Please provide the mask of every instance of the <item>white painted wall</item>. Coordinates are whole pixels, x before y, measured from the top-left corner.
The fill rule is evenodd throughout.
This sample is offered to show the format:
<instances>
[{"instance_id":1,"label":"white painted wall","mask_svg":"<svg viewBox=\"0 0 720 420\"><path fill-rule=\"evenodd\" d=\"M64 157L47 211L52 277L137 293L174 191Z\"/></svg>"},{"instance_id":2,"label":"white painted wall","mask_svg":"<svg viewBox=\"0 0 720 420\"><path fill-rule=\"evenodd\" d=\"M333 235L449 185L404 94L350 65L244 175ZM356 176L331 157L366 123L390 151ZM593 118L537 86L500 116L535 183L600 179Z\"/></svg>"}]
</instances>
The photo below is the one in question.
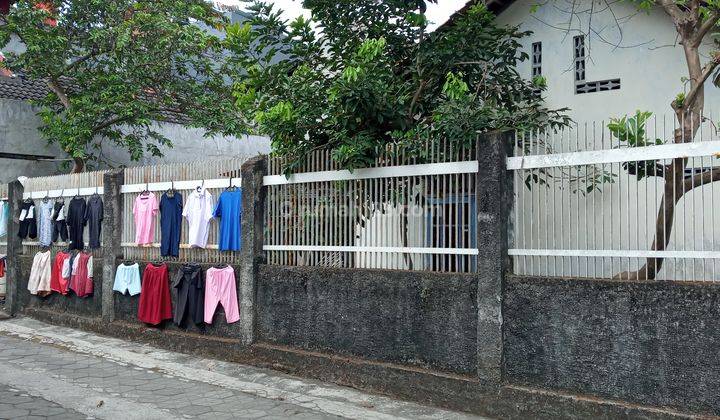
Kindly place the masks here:
<instances>
[{"instance_id":1,"label":"white painted wall","mask_svg":"<svg viewBox=\"0 0 720 420\"><path fill-rule=\"evenodd\" d=\"M592 27L598 29L599 34L586 35L586 43L590 48L586 71L586 80L590 81L620 78L622 86L618 91L574 94L574 60L573 37L587 31L590 13L580 13L567 32L569 14L562 12L571 8L571 0L551 0L539 7L536 13L530 13L531 6L539 2L532 0L518 0L497 18L500 24L520 25L520 29L534 32L523 41L526 52L530 53L532 42L542 42L543 52L543 75L549 80L545 103L552 108L570 107L569 115L580 124L592 121L606 120L610 117L633 113L637 109L647 110L659 114L671 115L670 103L683 88L682 77L688 77L682 48L676 44L676 33L669 17L660 9L653 10L649 14L637 11L630 2L612 2L612 10L622 23L619 29L611 12L607 10L605 1L589 0L575 3L587 11L593 4L597 10L606 9L592 14ZM720 90L708 81L706 92L706 111L720 112ZM519 71L524 76L531 77L531 65L529 60L521 64Z\"/></svg>"}]
</instances>

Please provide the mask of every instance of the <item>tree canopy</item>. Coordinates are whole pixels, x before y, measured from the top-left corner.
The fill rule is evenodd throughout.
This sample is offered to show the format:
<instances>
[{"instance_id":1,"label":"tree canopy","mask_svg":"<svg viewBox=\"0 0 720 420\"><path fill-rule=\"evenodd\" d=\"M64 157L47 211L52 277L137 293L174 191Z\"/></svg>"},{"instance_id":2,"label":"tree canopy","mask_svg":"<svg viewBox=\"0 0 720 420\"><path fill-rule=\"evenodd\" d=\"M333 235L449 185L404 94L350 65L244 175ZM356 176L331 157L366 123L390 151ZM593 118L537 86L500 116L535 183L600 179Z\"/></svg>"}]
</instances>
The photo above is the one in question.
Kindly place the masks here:
<instances>
[{"instance_id":1,"label":"tree canopy","mask_svg":"<svg viewBox=\"0 0 720 420\"><path fill-rule=\"evenodd\" d=\"M378 150L388 143L399 143L408 147L443 138L465 145L474 142L480 132L511 127L522 129L567 123L561 110L547 110L542 103L542 80L529 81L518 74L517 65L528 58L519 42L530 33L497 25L493 16L481 2L456 18L453 25L429 33L424 1L392 0L379 2L367 0L356 1L305 0L302 5L312 12L312 21L301 17L288 23L270 2L257 1L250 4L251 20L228 27L226 45L232 53L230 65L236 103L248 126L271 137L274 152L289 158L288 172L296 169L310 150L331 148L333 158L342 166L351 169L366 166L376 158Z\"/></svg>"},{"instance_id":2,"label":"tree canopy","mask_svg":"<svg viewBox=\"0 0 720 420\"><path fill-rule=\"evenodd\" d=\"M211 125L223 120L225 131L231 130L233 119L219 116L233 107L232 101L222 99L222 88L227 88L217 68L222 51L222 44L219 38L210 34L206 28L222 28L224 19L204 0L57 0L50 2L39 2L35 0L18 0L7 15L0 17L0 50L15 37L25 46L20 53L5 53L6 59L0 64L15 73L46 83L49 94L36 103L42 122L41 133L49 142L56 143L74 159L74 171L82 171L85 164L103 160L103 146L109 143L127 150L132 159L138 159L145 154L160 155L162 146L170 146L171 142L158 131L152 122L164 120L169 113L180 113L189 125Z\"/></svg>"}]
</instances>

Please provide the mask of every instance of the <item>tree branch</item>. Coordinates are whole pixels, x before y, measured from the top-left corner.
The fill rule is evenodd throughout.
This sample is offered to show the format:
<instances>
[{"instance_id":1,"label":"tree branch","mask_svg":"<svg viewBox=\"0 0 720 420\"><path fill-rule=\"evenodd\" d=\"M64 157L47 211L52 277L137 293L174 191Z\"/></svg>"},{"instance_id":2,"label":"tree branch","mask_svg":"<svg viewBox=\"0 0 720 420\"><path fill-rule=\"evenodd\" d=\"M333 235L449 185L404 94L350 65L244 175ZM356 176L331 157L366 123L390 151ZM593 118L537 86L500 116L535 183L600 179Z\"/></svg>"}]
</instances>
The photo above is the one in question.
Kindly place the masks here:
<instances>
[{"instance_id":1,"label":"tree branch","mask_svg":"<svg viewBox=\"0 0 720 420\"><path fill-rule=\"evenodd\" d=\"M71 105L67 94L56 78L50 78L47 83L47 84L51 91L55 93L62 104L66 109L69 109Z\"/></svg>"},{"instance_id":2,"label":"tree branch","mask_svg":"<svg viewBox=\"0 0 720 420\"><path fill-rule=\"evenodd\" d=\"M714 71L720 64L720 52L714 52L712 61L709 62L703 67L700 79L695 81L696 82L692 87L689 93L687 94L683 104L683 109L689 109L693 104L699 93L703 91L705 83Z\"/></svg>"},{"instance_id":3,"label":"tree branch","mask_svg":"<svg viewBox=\"0 0 720 420\"><path fill-rule=\"evenodd\" d=\"M133 115L127 115L123 116L118 116L104 122L96 126L92 129L92 133L95 134L104 129L116 124L127 121L135 117Z\"/></svg>"},{"instance_id":4,"label":"tree branch","mask_svg":"<svg viewBox=\"0 0 720 420\"><path fill-rule=\"evenodd\" d=\"M680 22L681 22L687 18L686 14L678 7L674 0L659 0L658 2L671 17L674 21L677 27Z\"/></svg>"},{"instance_id":5,"label":"tree branch","mask_svg":"<svg viewBox=\"0 0 720 420\"><path fill-rule=\"evenodd\" d=\"M66 73L84 62L100 54L99 50L94 49L91 52L81 57L80 57L71 63L66 66L63 70L63 74Z\"/></svg>"},{"instance_id":6,"label":"tree branch","mask_svg":"<svg viewBox=\"0 0 720 420\"><path fill-rule=\"evenodd\" d=\"M697 187L705 185L720 180L720 170L711 169L711 170L702 172L695 175L690 178L685 179L683 182L683 194Z\"/></svg>"},{"instance_id":7,"label":"tree branch","mask_svg":"<svg viewBox=\"0 0 720 420\"><path fill-rule=\"evenodd\" d=\"M691 41L694 46L699 46L704 38L708 33L711 30L715 27L720 19L720 12L713 10L709 15L707 19L700 25L695 35Z\"/></svg>"}]
</instances>

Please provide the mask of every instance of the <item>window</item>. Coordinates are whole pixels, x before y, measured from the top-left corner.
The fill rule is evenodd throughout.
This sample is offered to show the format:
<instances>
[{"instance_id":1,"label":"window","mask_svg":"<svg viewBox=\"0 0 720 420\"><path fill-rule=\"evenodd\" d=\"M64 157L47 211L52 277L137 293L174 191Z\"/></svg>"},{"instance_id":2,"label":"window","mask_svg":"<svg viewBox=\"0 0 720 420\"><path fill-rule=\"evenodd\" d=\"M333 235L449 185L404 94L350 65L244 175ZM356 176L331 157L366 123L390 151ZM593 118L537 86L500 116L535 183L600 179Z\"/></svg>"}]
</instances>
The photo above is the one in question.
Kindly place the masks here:
<instances>
[{"instance_id":1,"label":"window","mask_svg":"<svg viewBox=\"0 0 720 420\"><path fill-rule=\"evenodd\" d=\"M620 79L611 79L599 81L586 81L586 54L585 39L584 35L574 36L573 43L574 47L575 81L575 94L581 94L614 90L619 90L621 86Z\"/></svg>"},{"instance_id":2,"label":"window","mask_svg":"<svg viewBox=\"0 0 720 420\"><path fill-rule=\"evenodd\" d=\"M532 44L532 78L534 78L542 75L542 42L536 42Z\"/></svg>"},{"instance_id":3,"label":"window","mask_svg":"<svg viewBox=\"0 0 720 420\"><path fill-rule=\"evenodd\" d=\"M428 198L431 209L427 215L426 232L427 242L426 246L436 248L477 248L477 217L475 195L449 195L444 197ZM471 272L477 269L477 257L473 255L457 255L433 254L426 257L427 267L435 271L454 271Z\"/></svg>"}]
</instances>

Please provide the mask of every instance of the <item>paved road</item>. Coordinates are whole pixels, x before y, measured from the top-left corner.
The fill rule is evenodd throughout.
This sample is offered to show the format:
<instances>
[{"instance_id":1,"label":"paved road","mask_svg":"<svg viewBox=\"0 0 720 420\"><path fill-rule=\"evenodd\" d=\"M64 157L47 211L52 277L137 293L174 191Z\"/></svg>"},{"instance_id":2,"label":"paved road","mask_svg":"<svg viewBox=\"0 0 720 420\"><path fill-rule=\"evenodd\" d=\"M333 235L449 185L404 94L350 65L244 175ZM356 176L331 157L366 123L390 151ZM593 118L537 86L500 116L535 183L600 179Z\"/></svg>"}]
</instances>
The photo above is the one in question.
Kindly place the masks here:
<instances>
[{"instance_id":1,"label":"paved road","mask_svg":"<svg viewBox=\"0 0 720 420\"><path fill-rule=\"evenodd\" d=\"M268 370L165 351L145 345L103 337L75 330L52 326L27 318L0 321L0 419L38 418L61 419L105 418L112 419L184 419L188 418L217 419L244 418L248 419L273 418L319 419L348 418L377 419L411 418L416 419L458 419L471 418L461 414L398 401L320 382L300 379Z\"/></svg>"}]
</instances>

